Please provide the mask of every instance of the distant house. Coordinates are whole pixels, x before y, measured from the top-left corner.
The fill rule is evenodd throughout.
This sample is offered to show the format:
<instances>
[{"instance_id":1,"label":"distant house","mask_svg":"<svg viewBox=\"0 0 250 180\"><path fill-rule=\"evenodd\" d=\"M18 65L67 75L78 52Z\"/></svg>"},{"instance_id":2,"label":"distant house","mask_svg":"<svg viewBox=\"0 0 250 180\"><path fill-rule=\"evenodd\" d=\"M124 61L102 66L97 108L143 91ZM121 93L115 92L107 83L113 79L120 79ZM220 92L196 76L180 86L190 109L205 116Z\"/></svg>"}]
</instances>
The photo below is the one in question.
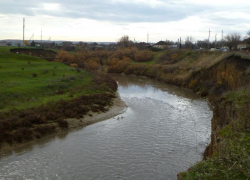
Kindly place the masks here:
<instances>
[{"instance_id":1,"label":"distant house","mask_svg":"<svg viewBox=\"0 0 250 180\"><path fill-rule=\"evenodd\" d=\"M8 42L7 41L6 46L12 46L12 42Z\"/></svg>"},{"instance_id":2,"label":"distant house","mask_svg":"<svg viewBox=\"0 0 250 180\"><path fill-rule=\"evenodd\" d=\"M242 41L237 45L237 49L242 50L250 49L250 38L248 38Z\"/></svg>"},{"instance_id":3,"label":"distant house","mask_svg":"<svg viewBox=\"0 0 250 180\"><path fill-rule=\"evenodd\" d=\"M0 46L6 46L7 42L5 41L0 41Z\"/></svg>"},{"instance_id":4,"label":"distant house","mask_svg":"<svg viewBox=\"0 0 250 180\"><path fill-rule=\"evenodd\" d=\"M105 47L100 45L93 45L95 46L91 46L91 50L101 50L105 49Z\"/></svg>"},{"instance_id":5,"label":"distant house","mask_svg":"<svg viewBox=\"0 0 250 180\"><path fill-rule=\"evenodd\" d=\"M63 42L62 43L62 47L69 47L73 46L73 42L67 41Z\"/></svg>"},{"instance_id":6,"label":"distant house","mask_svg":"<svg viewBox=\"0 0 250 180\"><path fill-rule=\"evenodd\" d=\"M169 46L166 42L162 41L160 41L153 45L154 48L162 49L169 48Z\"/></svg>"},{"instance_id":7,"label":"distant house","mask_svg":"<svg viewBox=\"0 0 250 180\"><path fill-rule=\"evenodd\" d=\"M171 45L171 47L170 45L171 49L178 49L178 45Z\"/></svg>"},{"instance_id":8,"label":"distant house","mask_svg":"<svg viewBox=\"0 0 250 180\"><path fill-rule=\"evenodd\" d=\"M35 42L35 47L42 47L42 43L40 42Z\"/></svg>"},{"instance_id":9,"label":"distant house","mask_svg":"<svg viewBox=\"0 0 250 180\"><path fill-rule=\"evenodd\" d=\"M152 46L150 43L142 42L138 43L135 43L136 47L141 50L146 49L150 49Z\"/></svg>"}]
</instances>

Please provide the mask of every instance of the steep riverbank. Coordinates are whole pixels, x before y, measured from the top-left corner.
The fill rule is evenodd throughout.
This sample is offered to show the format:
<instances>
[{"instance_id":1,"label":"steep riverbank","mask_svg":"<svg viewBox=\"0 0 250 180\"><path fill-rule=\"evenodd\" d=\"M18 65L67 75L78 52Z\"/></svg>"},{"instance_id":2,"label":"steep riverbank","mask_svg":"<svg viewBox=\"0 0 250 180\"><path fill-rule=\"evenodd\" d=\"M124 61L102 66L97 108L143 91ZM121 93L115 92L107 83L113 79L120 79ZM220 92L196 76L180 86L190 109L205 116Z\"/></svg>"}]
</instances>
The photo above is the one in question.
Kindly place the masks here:
<instances>
[{"instance_id":1,"label":"steep riverbank","mask_svg":"<svg viewBox=\"0 0 250 180\"><path fill-rule=\"evenodd\" d=\"M250 83L249 66L250 68L250 60L241 57L237 55L232 55L215 65L201 72L199 72L193 75L190 81L192 84L191 89L203 95L207 96L213 107L212 131L210 144L206 149L204 156L204 160L207 160L190 168L188 172L179 175L179 179L197 179L206 177L206 179L246 179L250 178L249 168L250 168L250 135L249 131L250 117L249 107L250 99L249 87Z\"/></svg>"}]
</instances>

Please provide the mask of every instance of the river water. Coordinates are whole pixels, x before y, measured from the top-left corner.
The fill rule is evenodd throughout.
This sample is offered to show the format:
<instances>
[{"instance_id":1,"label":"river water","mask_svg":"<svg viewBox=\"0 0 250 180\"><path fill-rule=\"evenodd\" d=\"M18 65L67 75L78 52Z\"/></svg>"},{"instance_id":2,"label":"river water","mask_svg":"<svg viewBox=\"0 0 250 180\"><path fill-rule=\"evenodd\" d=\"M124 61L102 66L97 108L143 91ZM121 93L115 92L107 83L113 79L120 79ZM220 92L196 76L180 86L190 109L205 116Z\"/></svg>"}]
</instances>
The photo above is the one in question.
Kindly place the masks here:
<instances>
[{"instance_id":1,"label":"river water","mask_svg":"<svg viewBox=\"0 0 250 180\"><path fill-rule=\"evenodd\" d=\"M142 77L114 75L119 84L119 94L128 106L127 111L118 116L86 127L82 129L41 140L35 144L30 144L14 151L0 156L0 180L11 179L62 179L68 180L72 179L87 180L113 180L118 179L125 180L175 180L178 172L186 170L193 164L202 159L202 154L210 141L212 112L207 102L201 99L195 94L187 90L172 86Z\"/></svg>"}]
</instances>

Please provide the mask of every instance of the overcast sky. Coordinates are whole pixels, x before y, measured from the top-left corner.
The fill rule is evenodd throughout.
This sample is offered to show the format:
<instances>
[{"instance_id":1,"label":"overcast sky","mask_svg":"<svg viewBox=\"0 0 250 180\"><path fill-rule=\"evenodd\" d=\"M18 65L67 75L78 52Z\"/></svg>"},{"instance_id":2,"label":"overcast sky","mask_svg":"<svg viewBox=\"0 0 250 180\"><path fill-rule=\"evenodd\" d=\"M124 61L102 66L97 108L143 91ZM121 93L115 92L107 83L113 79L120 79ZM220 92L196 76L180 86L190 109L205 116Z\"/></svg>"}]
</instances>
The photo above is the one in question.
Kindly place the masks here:
<instances>
[{"instance_id":1,"label":"overcast sky","mask_svg":"<svg viewBox=\"0 0 250 180\"><path fill-rule=\"evenodd\" d=\"M198 40L203 40L208 38L208 32L211 28L211 39L213 41L217 32L217 39L221 39L222 29L225 35L229 33L236 32L246 36L247 31L250 30L250 0L41 0L0 0L0 39L22 39L22 34L23 18L25 18L25 39L29 40L33 33L36 39L41 39L41 29L43 33L43 39L48 40L50 36L52 40L92 41L101 42L114 42L124 35L129 35L130 38L138 42L143 41L147 42L147 32L149 35L149 41L154 42L167 39L177 41L180 36L183 40L187 36L191 36Z\"/></svg>"}]
</instances>

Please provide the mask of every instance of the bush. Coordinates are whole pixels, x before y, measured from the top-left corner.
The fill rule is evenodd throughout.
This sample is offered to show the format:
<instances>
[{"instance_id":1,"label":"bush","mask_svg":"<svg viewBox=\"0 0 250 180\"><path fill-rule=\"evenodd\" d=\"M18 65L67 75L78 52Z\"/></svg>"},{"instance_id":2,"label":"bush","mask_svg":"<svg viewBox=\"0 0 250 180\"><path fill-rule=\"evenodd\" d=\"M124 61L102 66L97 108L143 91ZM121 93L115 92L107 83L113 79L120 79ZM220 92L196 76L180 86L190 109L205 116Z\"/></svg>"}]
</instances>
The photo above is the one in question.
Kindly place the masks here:
<instances>
[{"instance_id":1,"label":"bush","mask_svg":"<svg viewBox=\"0 0 250 180\"><path fill-rule=\"evenodd\" d=\"M62 50L58 53L57 54L55 58L55 61L58 62L69 62L69 63L74 61L74 56L68 52L63 50Z\"/></svg>"},{"instance_id":2,"label":"bush","mask_svg":"<svg viewBox=\"0 0 250 180\"><path fill-rule=\"evenodd\" d=\"M191 80L189 84L189 86L192 90L193 87L194 89L197 84L197 80L195 79L196 80Z\"/></svg>"},{"instance_id":3,"label":"bush","mask_svg":"<svg viewBox=\"0 0 250 180\"><path fill-rule=\"evenodd\" d=\"M142 51L138 51L135 53L134 60L137 62L144 62L151 61L153 57L154 53L153 55L153 52L146 50Z\"/></svg>"},{"instance_id":4,"label":"bush","mask_svg":"<svg viewBox=\"0 0 250 180\"><path fill-rule=\"evenodd\" d=\"M57 122L59 126L59 127L64 128L68 128L68 122L62 119L59 119Z\"/></svg>"},{"instance_id":5,"label":"bush","mask_svg":"<svg viewBox=\"0 0 250 180\"><path fill-rule=\"evenodd\" d=\"M33 130L35 131L41 134L41 135L45 135L54 131L55 130L55 126L53 125L41 125L37 127ZM38 136L39 138L41 137L39 136Z\"/></svg>"},{"instance_id":6,"label":"bush","mask_svg":"<svg viewBox=\"0 0 250 180\"><path fill-rule=\"evenodd\" d=\"M33 78L34 77L35 77L39 76L35 73L32 73Z\"/></svg>"}]
</instances>

